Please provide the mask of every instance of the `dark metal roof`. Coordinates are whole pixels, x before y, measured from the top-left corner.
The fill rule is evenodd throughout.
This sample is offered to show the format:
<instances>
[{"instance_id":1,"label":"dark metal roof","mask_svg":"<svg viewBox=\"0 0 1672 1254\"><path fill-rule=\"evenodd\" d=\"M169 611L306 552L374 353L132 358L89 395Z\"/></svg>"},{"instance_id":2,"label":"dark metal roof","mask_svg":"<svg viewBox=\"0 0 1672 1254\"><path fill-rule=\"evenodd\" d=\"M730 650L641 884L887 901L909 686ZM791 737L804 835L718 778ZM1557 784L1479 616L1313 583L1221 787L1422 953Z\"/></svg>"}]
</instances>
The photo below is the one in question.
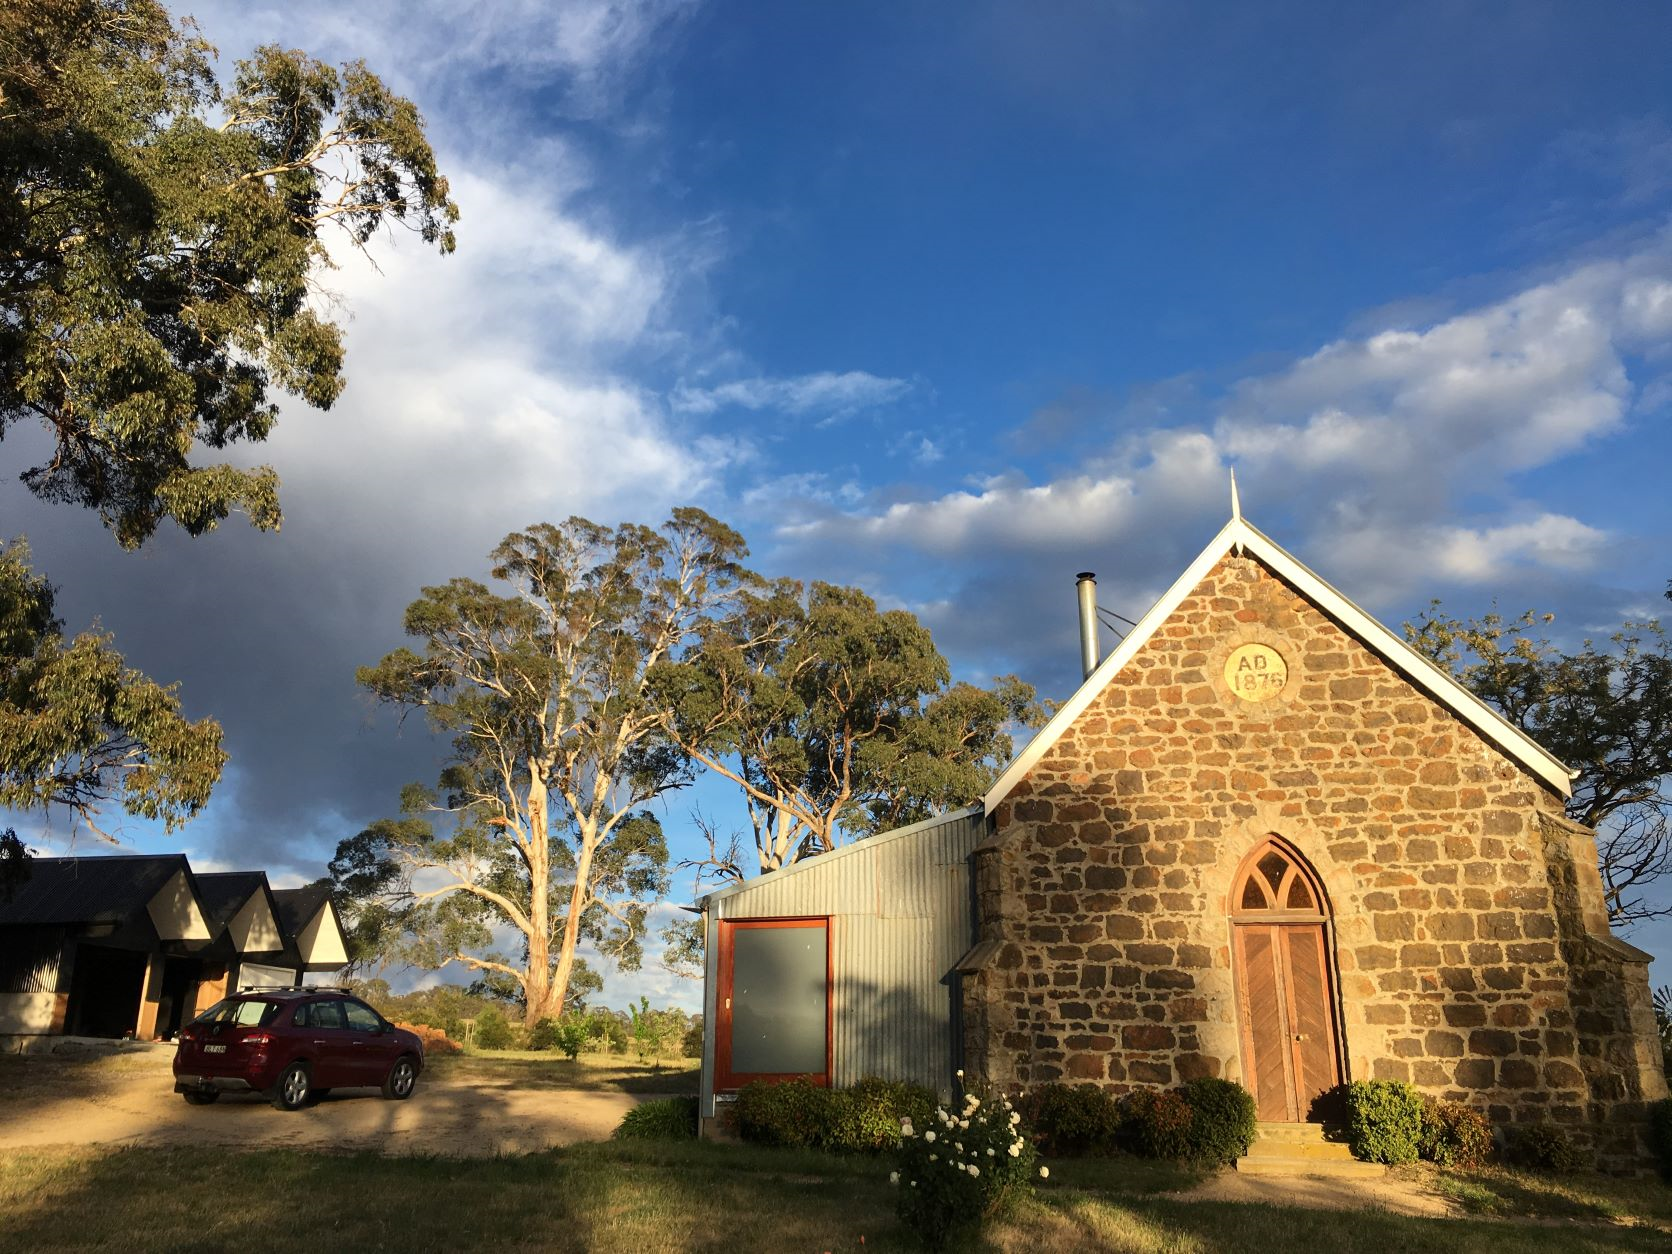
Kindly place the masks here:
<instances>
[{"instance_id":1,"label":"dark metal roof","mask_svg":"<svg viewBox=\"0 0 1672 1254\"><path fill-rule=\"evenodd\" d=\"M0 924L71 924L120 923L139 914L177 872L190 869L183 854L74 857L35 857L28 862L29 879L18 885L10 901L0 900Z\"/></svg>"},{"instance_id":2,"label":"dark metal roof","mask_svg":"<svg viewBox=\"0 0 1672 1254\"><path fill-rule=\"evenodd\" d=\"M251 897L263 891L267 885L265 872L243 872L200 873L196 875L200 901L209 922L218 927L226 927Z\"/></svg>"},{"instance_id":3,"label":"dark metal roof","mask_svg":"<svg viewBox=\"0 0 1672 1254\"><path fill-rule=\"evenodd\" d=\"M329 901L330 887L328 882L319 882L295 889L273 890L273 898L278 908L281 929L287 940L295 940L324 905Z\"/></svg>"}]
</instances>

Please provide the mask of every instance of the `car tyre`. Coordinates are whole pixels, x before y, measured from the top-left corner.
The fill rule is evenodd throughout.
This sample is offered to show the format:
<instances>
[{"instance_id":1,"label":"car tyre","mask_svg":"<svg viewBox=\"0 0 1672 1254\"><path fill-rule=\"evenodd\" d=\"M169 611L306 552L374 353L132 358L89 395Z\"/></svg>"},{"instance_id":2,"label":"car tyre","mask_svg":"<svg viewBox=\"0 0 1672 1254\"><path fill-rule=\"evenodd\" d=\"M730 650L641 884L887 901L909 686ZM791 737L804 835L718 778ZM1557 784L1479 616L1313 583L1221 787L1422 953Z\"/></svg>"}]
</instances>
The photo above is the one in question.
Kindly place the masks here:
<instances>
[{"instance_id":1,"label":"car tyre","mask_svg":"<svg viewBox=\"0 0 1672 1254\"><path fill-rule=\"evenodd\" d=\"M294 1062L284 1070L272 1092L272 1103L277 1109L289 1111L297 1110L305 1104L311 1094L311 1080L307 1066L300 1062Z\"/></svg>"},{"instance_id":2,"label":"car tyre","mask_svg":"<svg viewBox=\"0 0 1672 1254\"><path fill-rule=\"evenodd\" d=\"M220 1093L218 1089L205 1089L207 1090L186 1091L182 1094L188 1105L201 1106L212 1104L219 1099Z\"/></svg>"},{"instance_id":3,"label":"car tyre","mask_svg":"<svg viewBox=\"0 0 1672 1254\"><path fill-rule=\"evenodd\" d=\"M383 1096L390 1100L403 1100L410 1097L415 1087L417 1076L417 1068L413 1059L409 1056L404 1055L396 1060L382 1087Z\"/></svg>"}]
</instances>

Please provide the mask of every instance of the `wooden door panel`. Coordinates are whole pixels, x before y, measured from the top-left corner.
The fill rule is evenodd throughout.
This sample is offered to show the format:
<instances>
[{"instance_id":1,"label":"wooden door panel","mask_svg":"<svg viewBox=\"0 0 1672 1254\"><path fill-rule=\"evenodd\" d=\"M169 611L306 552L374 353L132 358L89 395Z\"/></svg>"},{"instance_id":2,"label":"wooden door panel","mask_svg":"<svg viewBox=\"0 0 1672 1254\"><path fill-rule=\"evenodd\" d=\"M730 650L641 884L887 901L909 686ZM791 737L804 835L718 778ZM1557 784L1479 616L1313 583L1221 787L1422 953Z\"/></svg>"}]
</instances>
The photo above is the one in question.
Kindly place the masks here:
<instances>
[{"instance_id":1,"label":"wooden door panel","mask_svg":"<svg viewBox=\"0 0 1672 1254\"><path fill-rule=\"evenodd\" d=\"M1324 931L1321 924L1283 927L1285 983L1290 991L1289 1000L1291 1034L1293 1038L1293 1070L1297 1080L1296 1102L1299 1118L1304 1118L1315 1097L1338 1083L1333 1019L1324 947Z\"/></svg>"},{"instance_id":2,"label":"wooden door panel","mask_svg":"<svg viewBox=\"0 0 1672 1254\"><path fill-rule=\"evenodd\" d=\"M1244 926L1236 928L1242 978L1240 1005L1249 1085L1255 1097L1259 1119L1270 1121L1291 1121L1290 1051L1285 1047L1288 1034L1281 984L1276 927Z\"/></svg>"}]
</instances>

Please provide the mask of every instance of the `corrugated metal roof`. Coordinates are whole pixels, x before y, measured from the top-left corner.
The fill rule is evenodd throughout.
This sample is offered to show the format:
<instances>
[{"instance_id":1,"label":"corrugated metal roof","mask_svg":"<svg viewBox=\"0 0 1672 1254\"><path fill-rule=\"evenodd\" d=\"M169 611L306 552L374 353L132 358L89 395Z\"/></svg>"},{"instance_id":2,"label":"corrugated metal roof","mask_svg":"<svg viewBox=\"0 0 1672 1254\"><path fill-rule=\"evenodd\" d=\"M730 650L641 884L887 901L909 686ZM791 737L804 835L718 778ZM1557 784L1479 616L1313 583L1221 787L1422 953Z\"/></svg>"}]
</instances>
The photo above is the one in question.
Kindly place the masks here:
<instances>
[{"instance_id":1,"label":"corrugated metal roof","mask_svg":"<svg viewBox=\"0 0 1672 1254\"><path fill-rule=\"evenodd\" d=\"M177 872L191 873L184 854L120 855L56 858L33 858L28 862L29 878L17 887L10 901L0 901L0 924L70 924L119 923L145 910L146 906Z\"/></svg>"}]
</instances>

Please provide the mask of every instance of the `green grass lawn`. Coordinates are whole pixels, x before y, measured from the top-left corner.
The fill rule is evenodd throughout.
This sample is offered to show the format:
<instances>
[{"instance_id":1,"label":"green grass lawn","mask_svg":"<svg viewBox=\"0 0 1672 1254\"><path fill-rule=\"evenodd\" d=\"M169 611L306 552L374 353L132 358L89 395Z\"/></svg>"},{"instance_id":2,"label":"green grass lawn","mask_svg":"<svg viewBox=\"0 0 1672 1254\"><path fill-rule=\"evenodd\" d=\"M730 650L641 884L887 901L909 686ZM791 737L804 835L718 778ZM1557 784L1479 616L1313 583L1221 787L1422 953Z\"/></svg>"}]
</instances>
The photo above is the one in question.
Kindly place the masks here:
<instances>
[{"instance_id":1,"label":"green grass lawn","mask_svg":"<svg viewBox=\"0 0 1672 1254\"><path fill-rule=\"evenodd\" d=\"M430 1057L426 1067L431 1077L449 1083L514 1086L535 1089L617 1090L634 1093L697 1094L701 1064L697 1059L671 1058L644 1065L631 1055L582 1053L574 1062L555 1052L507 1051L475 1051L462 1055Z\"/></svg>"},{"instance_id":2,"label":"green grass lawn","mask_svg":"<svg viewBox=\"0 0 1672 1254\"><path fill-rule=\"evenodd\" d=\"M611 1143L487 1160L387 1158L274 1150L229 1154L222 1150L36 1150L0 1153L0 1248L8 1250L131 1249L196 1251L272 1245L357 1250L516 1249L648 1254L659 1251L894 1251L914 1248L894 1221L886 1161L720 1145ZM1033 1254L1105 1251L1201 1254L1239 1250L1419 1252L1665 1250L1672 1247L1666 1197L1648 1183L1587 1179L1562 1186L1576 1197L1586 1195L1609 1220L1567 1218L1541 1207L1571 1204L1522 1200L1526 1214L1548 1215L1558 1223L1489 1217L1455 1220L1183 1200L1176 1193L1200 1178L1187 1170L1132 1160L1058 1164L1036 1200L990 1230L981 1249Z\"/></svg>"}]
</instances>

